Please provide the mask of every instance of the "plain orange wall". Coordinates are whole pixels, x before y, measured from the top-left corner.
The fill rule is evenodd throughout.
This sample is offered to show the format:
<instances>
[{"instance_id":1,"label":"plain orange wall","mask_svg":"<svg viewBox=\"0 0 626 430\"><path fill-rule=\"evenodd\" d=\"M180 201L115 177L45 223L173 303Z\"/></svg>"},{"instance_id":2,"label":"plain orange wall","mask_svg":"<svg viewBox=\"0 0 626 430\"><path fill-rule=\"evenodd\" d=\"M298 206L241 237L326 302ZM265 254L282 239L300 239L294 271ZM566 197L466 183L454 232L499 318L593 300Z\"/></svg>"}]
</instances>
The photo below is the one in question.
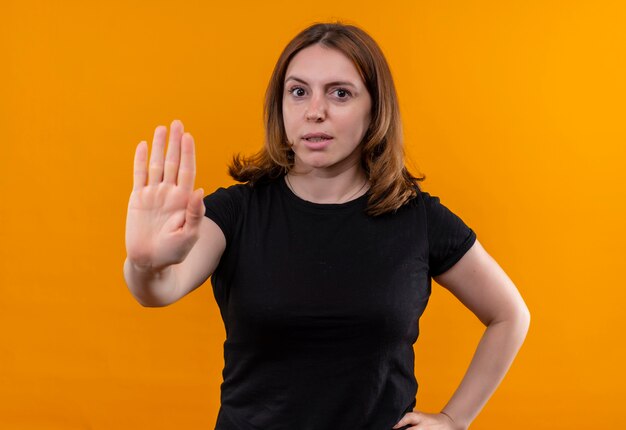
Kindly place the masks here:
<instances>
[{"instance_id":1,"label":"plain orange wall","mask_svg":"<svg viewBox=\"0 0 626 430\"><path fill-rule=\"evenodd\" d=\"M51 429L213 429L219 405L224 330L209 282L169 308L143 309L129 294L123 280L125 211L131 187L133 149L140 140L150 140L155 126L180 118L197 141L198 185L208 191L232 183L225 170L232 153L256 151L262 141L262 102L266 83L281 49L295 34L313 21L339 19L362 26L379 42L391 64L400 98L410 164L428 176L423 188L438 197L476 231L480 241L516 283L532 312L531 331L512 369L472 429L614 429L620 426L625 381L624 312L626 289L620 268L625 258L626 72L626 7L622 1L425 1L207 2L184 1L102 2L2 1L0 35L0 428L10 430ZM481 324L446 291L436 286L416 344L417 408L436 411L443 406L462 377L481 333Z\"/></svg>"}]
</instances>

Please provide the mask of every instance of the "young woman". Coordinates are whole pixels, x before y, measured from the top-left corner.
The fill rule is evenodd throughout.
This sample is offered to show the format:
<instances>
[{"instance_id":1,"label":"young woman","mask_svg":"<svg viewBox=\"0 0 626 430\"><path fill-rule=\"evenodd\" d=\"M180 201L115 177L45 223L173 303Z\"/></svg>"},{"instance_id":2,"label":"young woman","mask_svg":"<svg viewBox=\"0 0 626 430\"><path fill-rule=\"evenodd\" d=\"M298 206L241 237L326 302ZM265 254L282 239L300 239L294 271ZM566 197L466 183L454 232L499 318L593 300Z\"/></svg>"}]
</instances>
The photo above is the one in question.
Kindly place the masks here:
<instances>
[{"instance_id":1,"label":"young woman","mask_svg":"<svg viewBox=\"0 0 626 430\"><path fill-rule=\"evenodd\" d=\"M134 182L127 216L125 278L132 294L143 306L166 306L180 299L210 278L226 329L221 406L216 425L217 430L328 429L387 430L393 428L428 430L467 429L504 376L523 341L529 325L529 312L513 283L479 243L473 230L434 197L420 190L418 181L404 166L400 116L392 77L382 52L372 38L355 26L336 24L314 24L291 40L278 60L266 92L265 113L266 139L264 149L250 158L235 157L229 173L242 184L222 188L203 198L203 189L194 190L195 167L194 142L179 120L172 122L165 156L166 127L156 127L149 164L147 142L140 142L135 153ZM413 345L418 337L418 322L430 295L432 278L449 290L487 326L467 372L451 399L439 414L414 410L416 391Z\"/></svg>"}]
</instances>

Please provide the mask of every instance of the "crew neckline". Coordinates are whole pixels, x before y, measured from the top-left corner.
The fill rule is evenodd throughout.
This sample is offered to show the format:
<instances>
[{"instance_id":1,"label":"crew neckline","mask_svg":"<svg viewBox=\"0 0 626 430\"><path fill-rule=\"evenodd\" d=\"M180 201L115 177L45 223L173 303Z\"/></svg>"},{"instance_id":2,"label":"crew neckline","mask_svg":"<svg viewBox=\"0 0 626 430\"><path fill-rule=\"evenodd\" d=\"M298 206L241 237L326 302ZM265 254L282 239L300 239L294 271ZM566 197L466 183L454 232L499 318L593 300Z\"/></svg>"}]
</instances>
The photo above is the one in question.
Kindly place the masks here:
<instances>
[{"instance_id":1,"label":"crew neckline","mask_svg":"<svg viewBox=\"0 0 626 430\"><path fill-rule=\"evenodd\" d=\"M294 193L287 185L285 175L283 175L279 181L281 190L290 200L299 206L308 209L316 211L333 211L349 209L363 205L367 200L369 194L369 190L360 196L346 202L340 203L316 203L303 199Z\"/></svg>"}]
</instances>

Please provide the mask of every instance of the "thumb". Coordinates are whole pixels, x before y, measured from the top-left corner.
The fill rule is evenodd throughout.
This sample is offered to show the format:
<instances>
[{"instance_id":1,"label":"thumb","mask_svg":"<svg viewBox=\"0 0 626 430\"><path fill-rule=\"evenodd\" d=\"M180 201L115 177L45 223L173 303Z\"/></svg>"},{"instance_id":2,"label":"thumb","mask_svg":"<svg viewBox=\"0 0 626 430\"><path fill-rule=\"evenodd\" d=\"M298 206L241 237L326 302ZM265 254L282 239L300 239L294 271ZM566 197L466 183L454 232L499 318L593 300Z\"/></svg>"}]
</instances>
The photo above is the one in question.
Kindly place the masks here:
<instances>
[{"instance_id":1,"label":"thumb","mask_svg":"<svg viewBox=\"0 0 626 430\"><path fill-rule=\"evenodd\" d=\"M199 188L193 192L190 198L187 206L185 223L191 228L197 227L204 216L205 212L205 207L203 201L204 192L203 188Z\"/></svg>"}]
</instances>

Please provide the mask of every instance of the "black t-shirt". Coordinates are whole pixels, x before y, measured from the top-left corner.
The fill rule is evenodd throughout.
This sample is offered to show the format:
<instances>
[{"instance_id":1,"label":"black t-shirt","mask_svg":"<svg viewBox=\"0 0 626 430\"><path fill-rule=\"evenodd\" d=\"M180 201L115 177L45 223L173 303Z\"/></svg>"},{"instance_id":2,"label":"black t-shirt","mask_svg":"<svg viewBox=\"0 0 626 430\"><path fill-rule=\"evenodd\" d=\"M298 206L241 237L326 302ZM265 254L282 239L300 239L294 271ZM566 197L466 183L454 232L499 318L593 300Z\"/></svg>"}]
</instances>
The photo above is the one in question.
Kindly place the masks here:
<instances>
[{"instance_id":1,"label":"black t-shirt","mask_svg":"<svg viewBox=\"0 0 626 430\"><path fill-rule=\"evenodd\" d=\"M414 374L414 344L418 336L418 320L425 308L431 291L431 277L442 273L455 264L475 242L476 235L462 220L440 203L439 198L422 191L395 213L374 217L365 214L367 195L342 204L318 204L306 201L295 195L281 179L253 186L241 184L219 189L204 199L207 214L224 232L227 245L220 262L211 279L214 292L226 329L221 406L216 425L216 430L320 430L333 429L388 430L414 408L417 384Z\"/></svg>"}]
</instances>

